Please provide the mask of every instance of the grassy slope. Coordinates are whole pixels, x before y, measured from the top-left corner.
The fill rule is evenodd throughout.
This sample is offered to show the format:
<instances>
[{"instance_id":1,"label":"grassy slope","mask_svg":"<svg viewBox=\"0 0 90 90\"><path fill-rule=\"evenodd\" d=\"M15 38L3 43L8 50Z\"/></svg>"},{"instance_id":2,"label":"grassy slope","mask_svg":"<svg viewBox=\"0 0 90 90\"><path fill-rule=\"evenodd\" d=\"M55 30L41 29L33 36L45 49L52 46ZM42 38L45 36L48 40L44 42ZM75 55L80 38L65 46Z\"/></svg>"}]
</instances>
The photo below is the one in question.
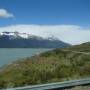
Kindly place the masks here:
<instances>
[{"instance_id":1,"label":"grassy slope","mask_svg":"<svg viewBox=\"0 0 90 90\"><path fill-rule=\"evenodd\" d=\"M84 44L73 46L75 47L72 46L71 48L67 48L67 49L77 51L90 52L90 42L86 42L88 43L82 43Z\"/></svg>"},{"instance_id":2,"label":"grassy slope","mask_svg":"<svg viewBox=\"0 0 90 90\"><path fill-rule=\"evenodd\" d=\"M90 56L89 54L87 55L79 53L79 54L71 52L72 51L64 51L60 49L57 49L55 50L40 54L41 55L34 56L30 58L25 58L27 59L20 60L3 68L0 72L0 88L11 87L15 87L29 85L45 83L55 82L68 80L73 79L83 78L86 77L90 77ZM82 49L86 52L87 43L83 45L85 48L80 48L82 47L82 45L78 46L79 48L74 50L76 50L83 51L80 49ZM73 50L73 49L78 47L76 46L75 46L67 49ZM90 50L90 46L88 46L88 50Z\"/></svg>"}]
</instances>

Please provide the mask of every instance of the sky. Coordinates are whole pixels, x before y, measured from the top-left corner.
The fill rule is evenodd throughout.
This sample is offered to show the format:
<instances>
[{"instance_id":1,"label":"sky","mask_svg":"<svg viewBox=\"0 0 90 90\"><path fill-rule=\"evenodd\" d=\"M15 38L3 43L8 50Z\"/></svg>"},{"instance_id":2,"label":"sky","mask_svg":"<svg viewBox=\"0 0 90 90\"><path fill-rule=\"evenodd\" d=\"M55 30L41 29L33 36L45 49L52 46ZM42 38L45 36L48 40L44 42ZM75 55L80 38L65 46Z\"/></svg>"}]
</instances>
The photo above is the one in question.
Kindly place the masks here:
<instances>
[{"instance_id":1,"label":"sky","mask_svg":"<svg viewBox=\"0 0 90 90\"><path fill-rule=\"evenodd\" d=\"M34 34L45 37L50 36L54 36L60 39L61 40L71 44L78 44L90 41L90 0L0 0L0 32L5 31L15 31L26 32Z\"/></svg>"}]
</instances>

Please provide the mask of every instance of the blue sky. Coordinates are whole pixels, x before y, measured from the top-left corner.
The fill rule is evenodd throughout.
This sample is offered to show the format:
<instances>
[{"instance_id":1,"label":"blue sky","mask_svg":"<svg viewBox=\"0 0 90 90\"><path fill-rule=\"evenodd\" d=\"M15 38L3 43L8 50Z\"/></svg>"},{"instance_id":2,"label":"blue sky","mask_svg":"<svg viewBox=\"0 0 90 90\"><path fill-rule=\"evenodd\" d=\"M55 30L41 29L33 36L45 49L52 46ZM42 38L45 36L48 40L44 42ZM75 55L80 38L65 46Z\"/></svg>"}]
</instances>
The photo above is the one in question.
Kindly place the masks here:
<instances>
[{"instance_id":1,"label":"blue sky","mask_svg":"<svg viewBox=\"0 0 90 90\"><path fill-rule=\"evenodd\" d=\"M90 0L0 0L0 8L6 9L7 11L12 13L15 17L15 19L9 19L11 18L5 19L0 19L0 26L6 25L17 24L47 24L45 25L50 24L48 25L55 24L70 24L85 26L89 26L90 24Z\"/></svg>"},{"instance_id":2,"label":"blue sky","mask_svg":"<svg viewBox=\"0 0 90 90\"><path fill-rule=\"evenodd\" d=\"M61 40L74 45L75 44L79 44L85 42L90 41L90 0L0 0L0 32L7 31L12 31L27 32L31 34L33 34L46 37L53 36L54 36L60 39Z\"/></svg>"}]
</instances>

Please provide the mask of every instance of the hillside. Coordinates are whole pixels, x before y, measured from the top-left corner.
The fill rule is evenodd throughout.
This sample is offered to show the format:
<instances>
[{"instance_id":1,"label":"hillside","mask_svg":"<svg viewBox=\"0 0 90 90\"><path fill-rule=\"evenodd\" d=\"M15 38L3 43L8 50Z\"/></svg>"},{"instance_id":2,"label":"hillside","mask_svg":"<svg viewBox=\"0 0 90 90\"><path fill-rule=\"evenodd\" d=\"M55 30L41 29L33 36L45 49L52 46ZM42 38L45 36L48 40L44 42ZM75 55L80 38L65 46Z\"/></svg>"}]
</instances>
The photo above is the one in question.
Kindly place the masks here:
<instances>
[{"instance_id":1,"label":"hillside","mask_svg":"<svg viewBox=\"0 0 90 90\"><path fill-rule=\"evenodd\" d=\"M37 36L30 34L25 33L13 32L4 32L0 33L0 48L59 48L66 47L70 46L70 45L60 40L53 37L49 37L45 38L38 36Z\"/></svg>"},{"instance_id":2,"label":"hillside","mask_svg":"<svg viewBox=\"0 0 90 90\"><path fill-rule=\"evenodd\" d=\"M85 54L88 52L83 53L71 52L74 50L78 51L76 50L77 46L75 46L72 47L65 50L61 49L57 49L43 53L40 54L36 56L32 56L32 57L21 60L16 61L9 65L3 67L0 71L0 88L4 88L8 87L8 88L12 87L16 87L30 85L46 83L55 82L66 81L64 80L78 79L83 78L90 77L90 54ZM77 47L84 47L88 47L87 48L90 49L90 46L87 46L87 42L86 44L77 45L79 46ZM79 48L79 51L82 51L82 49L86 50L84 48Z\"/></svg>"},{"instance_id":3,"label":"hillside","mask_svg":"<svg viewBox=\"0 0 90 90\"><path fill-rule=\"evenodd\" d=\"M80 45L75 45L74 47L72 46L71 48L67 48L67 50L71 50L78 51L86 52L90 52L90 42L86 42L88 43L84 43Z\"/></svg>"}]
</instances>

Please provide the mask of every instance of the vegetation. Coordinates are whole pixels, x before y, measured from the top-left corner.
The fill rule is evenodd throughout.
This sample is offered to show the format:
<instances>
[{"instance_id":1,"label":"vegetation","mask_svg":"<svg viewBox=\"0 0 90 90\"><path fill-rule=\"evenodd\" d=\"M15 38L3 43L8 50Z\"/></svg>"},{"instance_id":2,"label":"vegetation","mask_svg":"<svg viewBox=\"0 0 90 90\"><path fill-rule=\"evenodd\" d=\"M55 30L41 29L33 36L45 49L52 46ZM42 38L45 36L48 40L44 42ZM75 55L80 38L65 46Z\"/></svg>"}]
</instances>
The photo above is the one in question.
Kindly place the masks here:
<instances>
[{"instance_id":1,"label":"vegetation","mask_svg":"<svg viewBox=\"0 0 90 90\"><path fill-rule=\"evenodd\" d=\"M90 42L86 42L88 43L82 43L84 44L73 46L75 47L72 46L71 48L67 48L67 49L76 51L89 52L90 52Z\"/></svg>"},{"instance_id":2,"label":"vegetation","mask_svg":"<svg viewBox=\"0 0 90 90\"><path fill-rule=\"evenodd\" d=\"M0 70L0 88L6 88L22 86L38 84L54 82L58 82L67 80L83 78L90 77L90 54L79 53L75 53L70 51L65 51L62 49L54 49L56 50L46 52L32 57L21 60L16 60L18 61L14 62L11 64L4 67ZM78 46L74 46L73 48L77 47ZM90 46L87 48L90 49ZM80 44L79 48L81 46Z\"/></svg>"}]
</instances>

